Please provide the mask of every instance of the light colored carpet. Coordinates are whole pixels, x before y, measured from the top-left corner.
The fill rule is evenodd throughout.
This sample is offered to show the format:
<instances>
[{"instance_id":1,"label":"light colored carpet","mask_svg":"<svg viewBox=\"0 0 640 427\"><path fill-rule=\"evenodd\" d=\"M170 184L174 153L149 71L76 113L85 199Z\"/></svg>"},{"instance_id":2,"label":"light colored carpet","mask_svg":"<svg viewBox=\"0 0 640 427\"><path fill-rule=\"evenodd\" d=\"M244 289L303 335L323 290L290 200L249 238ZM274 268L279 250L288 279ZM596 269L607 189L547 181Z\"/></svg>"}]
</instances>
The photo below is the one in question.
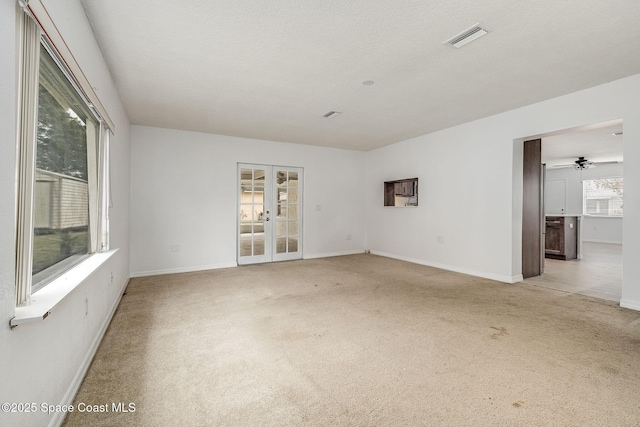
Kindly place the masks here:
<instances>
[{"instance_id":1,"label":"light colored carpet","mask_svg":"<svg viewBox=\"0 0 640 427\"><path fill-rule=\"evenodd\" d=\"M92 404L135 403L135 413L70 413L65 426L408 426L625 426L640 425L640 314L606 301L523 284L510 285L366 254L260 265L203 272L132 279L75 401Z\"/></svg>"}]
</instances>

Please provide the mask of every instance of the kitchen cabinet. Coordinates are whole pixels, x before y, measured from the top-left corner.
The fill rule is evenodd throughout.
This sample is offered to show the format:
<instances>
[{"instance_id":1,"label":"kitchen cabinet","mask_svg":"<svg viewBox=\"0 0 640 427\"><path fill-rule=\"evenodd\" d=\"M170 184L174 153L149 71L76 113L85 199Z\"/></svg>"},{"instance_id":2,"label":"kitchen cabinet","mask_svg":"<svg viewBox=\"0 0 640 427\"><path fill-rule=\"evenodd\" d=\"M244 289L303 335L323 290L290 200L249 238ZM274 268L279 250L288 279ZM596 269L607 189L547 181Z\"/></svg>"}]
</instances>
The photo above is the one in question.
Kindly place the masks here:
<instances>
[{"instance_id":1,"label":"kitchen cabinet","mask_svg":"<svg viewBox=\"0 0 640 427\"><path fill-rule=\"evenodd\" d=\"M384 206L418 206L418 178L407 179L392 181L388 181L384 182Z\"/></svg>"},{"instance_id":2,"label":"kitchen cabinet","mask_svg":"<svg viewBox=\"0 0 640 427\"><path fill-rule=\"evenodd\" d=\"M577 238L578 220L576 216L546 216L545 239L545 257L548 258L563 260L577 259Z\"/></svg>"}]
</instances>

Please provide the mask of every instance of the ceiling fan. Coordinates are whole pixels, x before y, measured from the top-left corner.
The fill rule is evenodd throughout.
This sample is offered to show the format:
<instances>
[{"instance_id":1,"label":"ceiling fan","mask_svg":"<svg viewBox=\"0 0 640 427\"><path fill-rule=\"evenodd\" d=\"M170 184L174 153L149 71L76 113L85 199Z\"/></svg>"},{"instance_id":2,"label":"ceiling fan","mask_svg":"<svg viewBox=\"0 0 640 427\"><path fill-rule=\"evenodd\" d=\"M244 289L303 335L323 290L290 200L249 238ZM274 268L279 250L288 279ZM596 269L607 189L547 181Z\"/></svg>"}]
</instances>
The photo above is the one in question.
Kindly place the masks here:
<instances>
[{"instance_id":1,"label":"ceiling fan","mask_svg":"<svg viewBox=\"0 0 640 427\"><path fill-rule=\"evenodd\" d=\"M615 164L620 162L614 161L594 162L587 159L583 156L580 157L572 163L567 164L563 164L550 166L552 168L573 168L577 170L583 170L591 168L596 167L596 164Z\"/></svg>"},{"instance_id":2,"label":"ceiling fan","mask_svg":"<svg viewBox=\"0 0 640 427\"><path fill-rule=\"evenodd\" d=\"M580 156L574 163L574 168L577 170L582 170L590 168L594 166L593 162L588 160L584 157Z\"/></svg>"}]
</instances>

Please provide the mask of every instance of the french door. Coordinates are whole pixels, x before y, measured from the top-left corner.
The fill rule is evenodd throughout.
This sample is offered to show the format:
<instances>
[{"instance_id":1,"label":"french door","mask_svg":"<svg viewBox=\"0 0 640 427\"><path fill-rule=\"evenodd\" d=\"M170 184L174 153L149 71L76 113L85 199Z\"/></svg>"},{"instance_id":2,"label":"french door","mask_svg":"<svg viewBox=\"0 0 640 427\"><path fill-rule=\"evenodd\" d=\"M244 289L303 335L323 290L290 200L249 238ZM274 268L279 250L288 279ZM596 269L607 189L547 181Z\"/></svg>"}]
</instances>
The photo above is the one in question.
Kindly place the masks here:
<instances>
[{"instance_id":1,"label":"french door","mask_svg":"<svg viewBox=\"0 0 640 427\"><path fill-rule=\"evenodd\" d=\"M237 238L237 261L239 265L298 259L302 258L302 184L303 172L302 168L249 164L238 164L238 215Z\"/></svg>"}]
</instances>

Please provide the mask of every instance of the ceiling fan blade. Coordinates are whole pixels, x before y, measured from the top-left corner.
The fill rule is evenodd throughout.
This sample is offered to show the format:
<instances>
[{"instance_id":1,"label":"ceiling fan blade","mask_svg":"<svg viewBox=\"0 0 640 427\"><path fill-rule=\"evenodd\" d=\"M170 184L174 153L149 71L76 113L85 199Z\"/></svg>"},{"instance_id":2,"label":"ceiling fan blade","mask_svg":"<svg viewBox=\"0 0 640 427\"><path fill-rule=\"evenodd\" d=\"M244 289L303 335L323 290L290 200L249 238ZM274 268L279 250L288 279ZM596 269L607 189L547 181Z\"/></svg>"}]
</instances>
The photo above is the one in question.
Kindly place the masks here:
<instances>
[{"instance_id":1,"label":"ceiling fan blade","mask_svg":"<svg viewBox=\"0 0 640 427\"><path fill-rule=\"evenodd\" d=\"M595 165L613 164L618 164L623 162L621 161L596 161L592 163Z\"/></svg>"},{"instance_id":2,"label":"ceiling fan blade","mask_svg":"<svg viewBox=\"0 0 640 427\"><path fill-rule=\"evenodd\" d=\"M574 168L575 166L575 164L561 164L559 165L552 165L547 167L551 169L568 168Z\"/></svg>"}]
</instances>

